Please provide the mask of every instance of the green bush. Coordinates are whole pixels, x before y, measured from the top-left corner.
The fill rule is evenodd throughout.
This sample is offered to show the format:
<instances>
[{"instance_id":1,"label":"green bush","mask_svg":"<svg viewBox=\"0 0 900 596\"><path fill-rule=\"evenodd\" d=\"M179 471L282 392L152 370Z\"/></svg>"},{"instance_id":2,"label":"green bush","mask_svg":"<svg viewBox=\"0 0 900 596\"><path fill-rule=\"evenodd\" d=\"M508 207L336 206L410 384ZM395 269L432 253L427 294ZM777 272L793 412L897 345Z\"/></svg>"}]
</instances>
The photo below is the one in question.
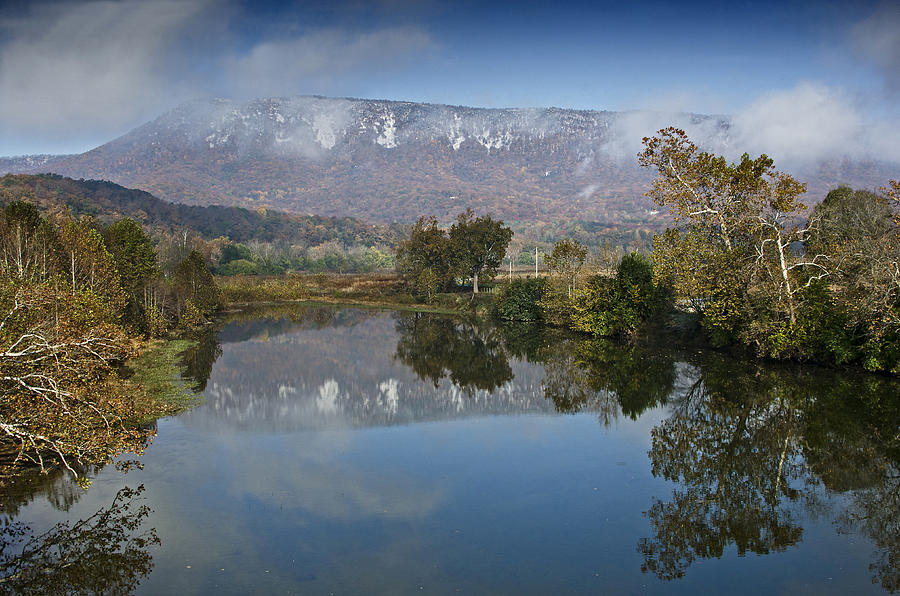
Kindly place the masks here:
<instances>
[{"instance_id":1,"label":"green bush","mask_svg":"<svg viewBox=\"0 0 900 596\"><path fill-rule=\"evenodd\" d=\"M862 366L869 371L890 373L896 375L900 374L900 335L896 332L892 332L879 337L869 337L861 349L863 356Z\"/></svg>"},{"instance_id":2,"label":"green bush","mask_svg":"<svg viewBox=\"0 0 900 596\"><path fill-rule=\"evenodd\" d=\"M520 278L503 285L498 292L495 307L495 313L500 319L514 321L538 321L544 318L541 306L541 302L549 292L549 281L545 278Z\"/></svg>"},{"instance_id":3,"label":"green bush","mask_svg":"<svg viewBox=\"0 0 900 596\"><path fill-rule=\"evenodd\" d=\"M814 281L795 296L799 305L796 323L792 326L787 320L772 322L773 315L767 312L765 316L757 315L748 328L748 335L752 337L756 329L762 330L759 351L769 358L828 361L843 364L856 360L860 357L859 346L854 345L848 317L837 305L833 295L824 280Z\"/></svg>"},{"instance_id":4,"label":"green bush","mask_svg":"<svg viewBox=\"0 0 900 596\"><path fill-rule=\"evenodd\" d=\"M167 331L167 323L165 315L160 308L151 306L145 310L145 326L149 337L156 338L164 337Z\"/></svg>"},{"instance_id":5,"label":"green bush","mask_svg":"<svg viewBox=\"0 0 900 596\"><path fill-rule=\"evenodd\" d=\"M900 339L896 331L889 330L885 333L876 333L877 326L854 324L846 308L839 304L833 292L824 280L816 280L797 293L798 307L796 323L792 325L786 321L772 321L758 313L755 319L748 327L748 334L752 337L759 337L759 354L775 359L811 360L839 364L859 364L867 370L897 374L900 370Z\"/></svg>"},{"instance_id":6,"label":"green bush","mask_svg":"<svg viewBox=\"0 0 900 596\"><path fill-rule=\"evenodd\" d=\"M246 259L236 259L228 262L224 264L220 264L216 269L216 274L225 276L242 275L254 275L260 273L260 269L256 263Z\"/></svg>"},{"instance_id":7,"label":"green bush","mask_svg":"<svg viewBox=\"0 0 900 596\"><path fill-rule=\"evenodd\" d=\"M596 275L589 279L584 289L577 291L573 301L572 328L597 336L627 335L632 333L652 316L671 302L671 294L664 288L654 285L652 263L645 257L637 253L624 256L618 267L615 279Z\"/></svg>"},{"instance_id":8,"label":"green bush","mask_svg":"<svg viewBox=\"0 0 900 596\"><path fill-rule=\"evenodd\" d=\"M194 329L199 327L206 323L206 319L198 306L189 298L185 303L183 311L178 323L178 326L183 329Z\"/></svg>"}]
</instances>

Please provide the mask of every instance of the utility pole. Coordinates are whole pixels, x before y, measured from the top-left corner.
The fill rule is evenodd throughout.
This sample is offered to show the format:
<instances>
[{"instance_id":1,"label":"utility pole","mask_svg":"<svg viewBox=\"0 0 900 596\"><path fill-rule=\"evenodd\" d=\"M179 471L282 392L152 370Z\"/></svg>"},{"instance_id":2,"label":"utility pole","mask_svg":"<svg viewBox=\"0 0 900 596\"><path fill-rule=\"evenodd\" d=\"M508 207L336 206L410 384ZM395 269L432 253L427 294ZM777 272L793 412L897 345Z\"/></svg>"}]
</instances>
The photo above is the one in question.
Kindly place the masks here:
<instances>
[{"instance_id":1,"label":"utility pole","mask_svg":"<svg viewBox=\"0 0 900 596\"><path fill-rule=\"evenodd\" d=\"M535 250L535 277L539 276L538 275L538 249L536 245Z\"/></svg>"}]
</instances>

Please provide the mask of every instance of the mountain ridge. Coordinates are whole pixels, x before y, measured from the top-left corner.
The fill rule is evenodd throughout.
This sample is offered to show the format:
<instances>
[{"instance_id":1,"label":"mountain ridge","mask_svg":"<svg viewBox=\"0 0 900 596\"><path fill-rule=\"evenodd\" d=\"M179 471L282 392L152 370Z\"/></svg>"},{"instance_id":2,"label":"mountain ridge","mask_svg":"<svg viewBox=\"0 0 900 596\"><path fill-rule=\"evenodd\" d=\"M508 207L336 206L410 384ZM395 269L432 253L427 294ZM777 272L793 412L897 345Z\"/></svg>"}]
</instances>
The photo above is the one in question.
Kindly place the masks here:
<instances>
[{"instance_id":1,"label":"mountain ridge","mask_svg":"<svg viewBox=\"0 0 900 596\"><path fill-rule=\"evenodd\" d=\"M660 229L669 221L643 194L651 181L650 173L637 167L630 122L636 114L698 129L712 146L727 147L730 122L723 116L562 109L558 108L480 108L398 101L303 96L235 101L223 99L190 101L91 151L50 161L46 168L72 178L99 178L148 191L163 199L193 205L219 204L252 208L261 206L294 213L353 217L376 222L409 222L429 213L446 222L468 206L509 221L553 224L561 219ZM890 168L876 162L835 161L819 165L809 186L814 201L839 182L867 188L885 184Z\"/></svg>"}]
</instances>

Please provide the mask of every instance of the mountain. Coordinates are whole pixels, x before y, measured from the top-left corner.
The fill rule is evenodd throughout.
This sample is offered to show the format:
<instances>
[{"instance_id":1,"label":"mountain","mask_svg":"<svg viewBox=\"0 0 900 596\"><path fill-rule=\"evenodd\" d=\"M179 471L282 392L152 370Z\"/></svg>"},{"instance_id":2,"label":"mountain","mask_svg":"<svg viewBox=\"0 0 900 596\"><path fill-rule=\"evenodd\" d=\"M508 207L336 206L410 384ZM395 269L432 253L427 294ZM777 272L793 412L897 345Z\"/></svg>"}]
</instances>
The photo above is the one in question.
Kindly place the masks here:
<instances>
[{"instance_id":1,"label":"mountain","mask_svg":"<svg viewBox=\"0 0 900 596\"><path fill-rule=\"evenodd\" d=\"M260 99L244 102L220 100L190 102L92 151L31 167L29 171L51 171L68 176L106 179L128 186L144 189L166 200L193 205L263 206L295 213L356 217L373 222L413 221L421 215L433 214L445 222L468 206L522 226L577 221L655 229L668 221L643 194L649 185L650 173L637 167L635 155L641 132L636 132L635 119L640 120L647 134L668 123L704 131L705 141L713 147L727 147L730 123L726 117L681 114L675 123L658 114L659 126L646 127L647 113L541 109L486 109L392 101L304 97ZM888 174L884 165L849 161L821 164L806 177L814 201L839 181L868 189L886 183Z\"/></svg>"},{"instance_id":2,"label":"mountain","mask_svg":"<svg viewBox=\"0 0 900 596\"><path fill-rule=\"evenodd\" d=\"M60 155L38 154L36 155L26 155L7 157L0 157L0 175L18 172L44 170L51 169L55 163L65 158L74 157L74 155Z\"/></svg>"},{"instance_id":3,"label":"mountain","mask_svg":"<svg viewBox=\"0 0 900 596\"><path fill-rule=\"evenodd\" d=\"M285 241L292 244L315 245L334 240L350 245L394 244L407 231L400 226L370 225L351 218L336 218L320 216L301 216L260 209L252 211L244 208L216 206L189 206L163 201L145 191L130 189L107 181L75 180L52 174L30 175L9 175L0 177L0 206L21 199L37 205L42 211L53 213L68 211L74 216L89 215L105 223L128 217L137 220L149 228L169 232L189 228L208 239L226 235L234 242L261 241Z\"/></svg>"}]
</instances>

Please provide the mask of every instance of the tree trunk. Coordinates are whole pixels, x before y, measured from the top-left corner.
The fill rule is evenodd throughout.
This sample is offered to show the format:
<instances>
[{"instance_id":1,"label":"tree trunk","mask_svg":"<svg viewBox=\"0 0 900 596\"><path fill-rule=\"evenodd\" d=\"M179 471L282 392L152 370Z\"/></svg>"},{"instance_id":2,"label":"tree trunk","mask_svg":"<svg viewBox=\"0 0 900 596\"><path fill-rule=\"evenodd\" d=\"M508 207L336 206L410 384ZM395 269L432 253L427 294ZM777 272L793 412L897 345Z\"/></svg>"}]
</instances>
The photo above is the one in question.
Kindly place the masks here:
<instances>
[{"instance_id":1,"label":"tree trunk","mask_svg":"<svg viewBox=\"0 0 900 596\"><path fill-rule=\"evenodd\" d=\"M782 243L782 238L780 232L776 230L776 240L779 252L779 262L784 285L785 285L786 294L789 310L790 321L792 328L796 323L796 317L793 297L793 293L790 282L787 264L784 251L786 245Z\"/></svg>"},{"instance_id":2,"label":"tree trunk","mask_svg":"<svg viewBox=\"0 0 900 596\"><path fill-rule=\"evenodd\" d=\"M476 271L473 275L473 293L476 294L479 292L478 285L478 274Z\"/></svg>"}]
</instances>

